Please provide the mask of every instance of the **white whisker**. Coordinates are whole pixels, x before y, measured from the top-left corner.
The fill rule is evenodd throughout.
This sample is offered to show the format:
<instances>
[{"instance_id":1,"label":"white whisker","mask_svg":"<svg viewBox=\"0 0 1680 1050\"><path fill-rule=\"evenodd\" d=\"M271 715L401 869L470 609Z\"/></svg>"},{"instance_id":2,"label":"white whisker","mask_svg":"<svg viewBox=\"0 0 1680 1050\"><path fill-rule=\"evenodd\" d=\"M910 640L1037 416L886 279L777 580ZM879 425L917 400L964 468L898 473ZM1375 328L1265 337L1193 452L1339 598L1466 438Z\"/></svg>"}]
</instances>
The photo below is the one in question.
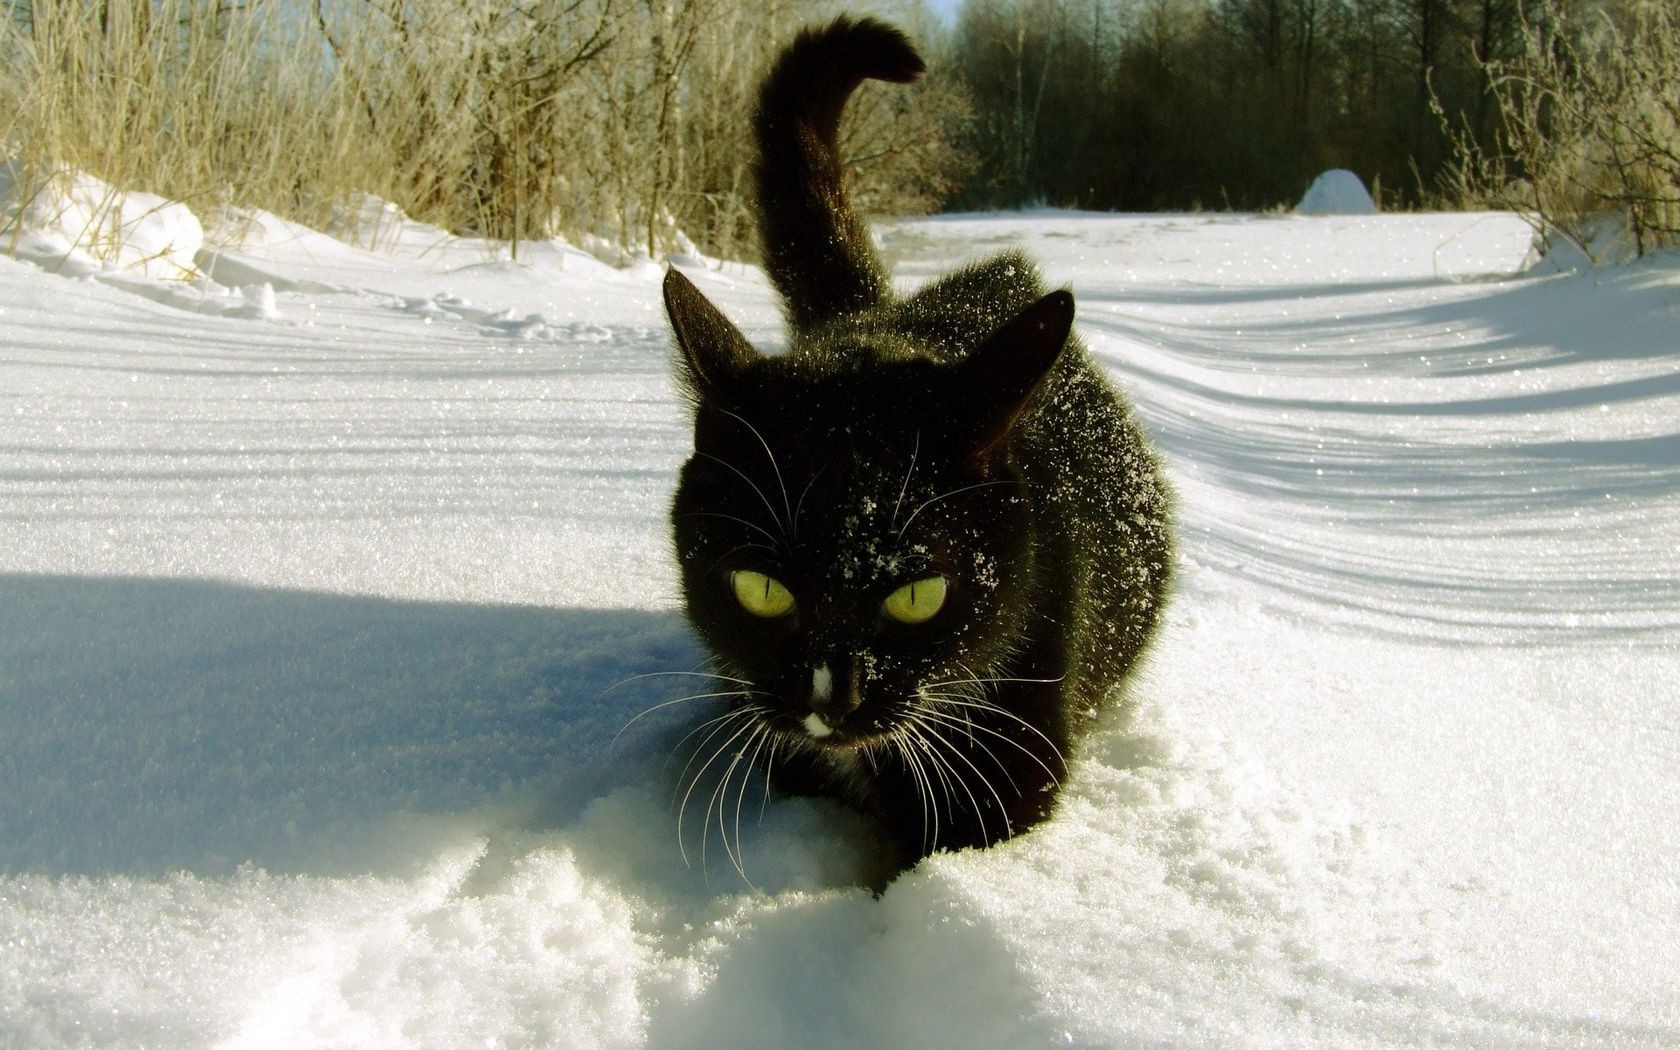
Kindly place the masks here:
<instances>
[{"instance_id":1,"label":"white whisker","mask_svg":"<svg viewBox=\"0 0 1680 1050\"><path fill-rule=\"evenodd\" d=\"M960 720L946 713L930 708L922 709L918 714L938 720L942 724L969 731L971 741L982 750L991 755L990 749L980 742L973 739L972 732L977 731L1005 742L1017 748L1043 770L1059 788L1059 777L1041 758L1020 742L1004 734L985 726L976 724L971 720ZM992 755L994 762L999 760Z\"/></svg>"},{"instance_id":2,"label":"white whisker","mask_svg":"<svg viewBox=\"0 0 1680 1050\"><path fill-rule=\"evenodd\" d=\"M1033 684L1054 684L1065 681L1066 675L1053 678L990 677L971 677L926 683L924 687L931 688L964 684L1026 683Z\"/></svg>"},{"instance_id":3,"label":"white whisker","mask_svg":"<svg viewBox=\"0 0 1680 1050\"><path fill-rule=\"evenodd\" d=\"M923 839L923 852L929 850L938 840L938 815L935 809L932 814L931 827L929 804L931 794L919 761L910 749L907 738L900 729L887 738L887 742L901 757L916 786L918 797L922 807Z\"/></svg>"},{"instance_id":4,"label":"white whisker","mask_svg":"<svg viewBox=\"0 0 1680 1050\"><path fill-rule=\"evenodd\" d=\"M744 859L742 851L741 811L754 764L773 734L771 727L764 723L757 738L757 744L743 771L741 785L737 795L735 814L735 855L737 859L736 867L743 880L752 885L744 870Z\"/></svg>"},{"instance_id":5,"label":"white whisker","mask_svg":"<svg viewBox=\"0 0 1680 1050\"><path fill-rule=\"evenodd\" d=\"M705 517L723 519L743 526L759 533L774 543L780 543L779 538L762 526L737 516L720 512L688 512L674 517L691 518Z\"/></svg>"},{"instance_id":6,"label":"white whisker","mask_svg":"<svg viewBox=\"0 0 1680 1050\"><path fill-rule=\"evenodd\" d=\"M907 723L911 727L919 745L925 749L932 762L932 769L939 779L942 793L945 799L947 815L951 822L955 823L956 815L955 800L951 792L951 778L956 776L956 771L938 754L931 741L926 740L923 733L925 727L916 714L908 716Z\"/></svg>"},{"instance_id":7,"label":"white whisker","mask_svg":"<svg viewBox=\"0 0 1680 1050\"><path fill-rule=\"evenodd\" d=\"M718 818L720 837L727 858L745 882L746 877L739 853L739 838L731 848L725 810L730 779L750 748L769 730L762 722L754 727L744 743L736 750L708 801L702 832L703 847L701 863L704 867L704 846L709 837L709 826L712 813L716 812Z\"/></svg>"},{"instance_id":8,"label":"white whisker","mask_svg":"<svg viewBox=\"0 0 1680 1050\"><path fill-rule=\"evenodd\" d=\"M771 791L773 765L777 749L782 741L779 733L772 736L770 752L766 755L764 785L758 821L762 824Z\"/></svg>"},{"instance_id":9,"label":"white whisker","mask_svg":"<svg viewBox=\"0 0 1680 1050\"><path fill-rule=\"evenodd\" d=\"M729 690L725 691L693 694L657 703L639 712L623 724L609 743L609 748L615 746L620 736L640 719L666 707L695 700L733 696L751 696L756 690Z\"/></svg>"},{"instance_id":10,"label":"white whisker","mask_svg":"<svg viewBox=\"0 0 1680 1050\"><path fill-rule=\"evenodd\" d=\"M901 486L901 490L895 503L889 527L897 527L898 516L919 456L920 430L918 429L916 433L912 457Z\"/></svg>"},{"instance_id":11,"label":"white whisker","mask_svg":"<svg viewBox=\"0 0 1680 1050\"><path fill-rule=\"evenodd\" d=\"M679 806L677 817L679 852L685 864L689 864L682 837L683 818L690 798L695 788L715 761L743 734L753 729L762 727L754 722L750 721L739 728L714 750L690 781ZM708 823L703 826L701 848L701 866L704 871L705 865L710 812L708 807Z\"/></svg>"},{"instance_id":12,"label":"white whisker","mask_svg":"<svg viewBox=\"0 0 1680 1050\"><path fill-rule=\"evenodd\" d=\"M971 695L930 692L924 689L919 695L956 708L967 708L1001 716L1023 727L1042 740L1050 747L1056 758L1065 765L1066 757L1055 743L1039 728L1020 716L996 704Z\"/></svg>"},{"instance_id":13,"label":"white whisker","mask_svg":"<svg viewBox=\"0 0 1680 1050\"><path fill-rule=\"evenodd\" d=\"M959 789L968 798L970 810L974 815L980 826L982 838L986 835L983 811L978 802L962 776L948 761L938 755L938 749L935 743L928 738L925 725L918 722L913 724L919 742L931 759L948 770L950 777L954 778ZM957 819L954 799L949 806L953 822Z\"/></svg>"},{"instance_id":14,"label":"white whisker","mask_svg":"<svg viewBox=\"0 0 1680 1050\"><path fill-rule=\"evenodd\" d=\"M799 499L795 505L793 513L793 519L791 531L793 536L797 538L798 525L804 502L820 476L828 468L826 463L814 473L803 490Z\"/></svg>"},{"instance_id":15,"label":"white whisker","mask_svg":"<svg viewBox=\"0 0 1680 1050\"><path fill-rule=\"evenodd\" d=\"M703 575L709 575L715 571L717 567L734 554L742 550L751 549L760 549L776 554L781 553L778 549L762 543L750 542L738 545L722 553L708 565Z\"/></svg>"},{"instance_id":16,"label":"white whisker","mask_svg":"<svg viewBox=\"0 0 1680 1050\"><path fill-rule=\"evenodd\" d=\"M783 531L783 541L785 541L788 526L777 514L774 507L759 487L750 477L734 466L721 458L709 453L697 452L696 456L716 463L733 473L750 487L758 496L770 514L771 518Z\"/></svg>"},{"instance_id":17,"label":"white whisker","mask_svg":"<svg viewBox=\"0 0 1680 1050\"><path fill-rule=\"evenodd\" d=\"M731 411L724 410L724 414L734 418L748 428L758 440L765 452L775 474L782 497L788 530L791 534L794 515L789 502L788 495L782 475L772 450L758 429L748 420Z\"/></svg>"},{"instance_id":18,"label":"white whisker","mask_svg":"<svg viewBox=\"0 0 1680 1050\"><path fill-rule=\"evenodd\" d=\"M982 482L966 486L937 495L925 501L915 509L898 530L896 538L902 540L904 534L917 515L923 510L936 503L963 493L987 487L1002 485L1015 485L1020 483L1012 479Z\"/></svg>"},{"instance_id":19,"label":"white whisker","mask_svg":"<svg viewBox=\"0 0 1680 1050\"><path fill-rule=\"evenodd\" d=\"M684 778L698 756L699 752L729 723L737 719L748 717L756 713L757 708L750 706L728 711L704 722L692 729L672 747L666 761L666 768L676 751L691 738L709 727L716 726L695 748L689 759L677 777L678 782Z\"/></svg>"},{"instance_id":20,"label":"white whisker","mask_svg":"<svg viewBox=\"0 0 1680 1050\"><path fill-rule=\"evenodd\" d=\"M689 671L661 671L637 674L621 680L603 691L602 696L625 684L654 677L681 676L704 677L722 680L749 686L753 684L747 680L709 672Z\"/></svg>"},{"instance_id":21,"label":"white whisker","mask_svg":"<svg viewBox=\"0 0 1680 1050\"><path fill-rule=\"evenodd\" d=\"M959 750L955 748L930 726L924 723L923 728L942 743L975 774L976 778L984 785L998 805L1000 818L1003 820L1005 837L1011 837L1014 833L1008 815L1007 807L999 794L995 785ZM985 829L983 811L974 796L969 792L971 802L975 807L976 818L980 821L982 835L988 837ZM959 778L959 783L963 783L967 792L966 782Z\"/></svg>"}]
</instances>

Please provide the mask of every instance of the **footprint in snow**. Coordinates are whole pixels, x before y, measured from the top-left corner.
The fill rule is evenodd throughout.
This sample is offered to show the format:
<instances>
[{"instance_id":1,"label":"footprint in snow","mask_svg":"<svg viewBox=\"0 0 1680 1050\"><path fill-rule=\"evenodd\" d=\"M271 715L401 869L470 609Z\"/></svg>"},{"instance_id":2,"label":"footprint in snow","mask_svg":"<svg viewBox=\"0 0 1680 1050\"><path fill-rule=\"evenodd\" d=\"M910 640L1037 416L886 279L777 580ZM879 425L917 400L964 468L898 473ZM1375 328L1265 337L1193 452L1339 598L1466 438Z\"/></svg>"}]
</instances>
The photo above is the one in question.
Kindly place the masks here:
<instances>
[{"instance_id":1,"label":"footprint in snow","mask_svg":"<svg viewBox=\"0 0 1680 1050\"><path fill-rule=\"evenodd\" d=\"M466 300L451 295L399 300L397 308L428 323L441 322L464 322L484 334L528 341L575 343L596 343L613 339L613 331L601 326L584 322L561 324L551 322L540 313L522 314L511 309L498 310L476 307Z\"/></svg>"}]
</instances>

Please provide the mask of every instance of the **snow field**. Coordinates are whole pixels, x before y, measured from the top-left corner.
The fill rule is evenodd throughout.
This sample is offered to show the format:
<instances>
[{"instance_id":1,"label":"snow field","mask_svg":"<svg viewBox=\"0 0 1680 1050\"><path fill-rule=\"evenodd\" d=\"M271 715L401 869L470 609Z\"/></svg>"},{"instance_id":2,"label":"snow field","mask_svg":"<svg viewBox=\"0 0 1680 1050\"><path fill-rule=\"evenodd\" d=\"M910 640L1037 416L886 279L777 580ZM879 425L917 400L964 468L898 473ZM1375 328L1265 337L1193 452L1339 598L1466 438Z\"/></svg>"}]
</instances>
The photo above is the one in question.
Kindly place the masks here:
<instances>
[{"instance_id":1,"label":"snow field","mask_svg":"<svg viewBox=\"0 0 1680 1050\"><path fill-rule=\"evenodd\" d=\"M0 1044L38 1046L1118 1046L1671 1045L1680 1038L1680 742L1673 730L1680 647L1678 272L1663 261L1597 275L1506 280L1528 252L1527 228L1509 216L1131 217L1045 213L893 223L880 238L907 285L1002 244L1022 244L1079 297L1081 331L1157 437L1181 498L1181 586L1127 716L1108 719L1088 746L1054 822L996 850L934 857L874 899L855 886L871 846L854 819L823 802L763 799L757 777L705 778L677 821L687 732L704 698L635 714L698 690L678 675L701 661L675 606L663 514L687 429L669 380L655 266L613 271L560 244L512 261L385 213L377 252L257 215L196 258L196 282L0 259ZM779 341L774 300L754 273L692 273L756 339ZM738 819L744 882L717 833Z\"/></svg>"}]
</instances>

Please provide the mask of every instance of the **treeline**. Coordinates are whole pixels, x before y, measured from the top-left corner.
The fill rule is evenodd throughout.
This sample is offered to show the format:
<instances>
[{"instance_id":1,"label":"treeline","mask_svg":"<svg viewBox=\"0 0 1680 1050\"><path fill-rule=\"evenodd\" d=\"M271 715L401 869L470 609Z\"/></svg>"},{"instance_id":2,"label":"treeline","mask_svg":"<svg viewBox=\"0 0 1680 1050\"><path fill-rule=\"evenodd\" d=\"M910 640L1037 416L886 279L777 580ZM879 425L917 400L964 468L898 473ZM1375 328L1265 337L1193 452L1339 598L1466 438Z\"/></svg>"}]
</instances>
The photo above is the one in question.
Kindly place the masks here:
<instances>
[{"instance_id":1,"label":"treeline","mask_svg":"<svg viewBox=\"0 0 1680 1050\"><path fill-rule=\"evenodd\" d=\"M1296 202L1314 174L1332 166L1355 170L1385 206L1506 207L1529 213L1548 235L1573 240L1593 255L1641 253L1680 242L1680 0L1103 0L964 0L948 49L974 106L973 147L984 177L971 179L953 201L958 206L982 208L1038 203L1106 209L1262 208Z\"/></svg>"},{"instance_id":2,"label":"treeline","mask_svg":"<svg viewBox=\"0 0 1680 1050\"><path fill-rule=\"evenodd\" d=\"M859 5L831 0L0 0L0 181L25 198L68 168L84 169L117 186L164 194L210 215L223 204L263 208L340 233L369 193L426 222L512 242L563 235L608 256L690 249L736 258L752 256L749 121L755 87L769 59L797 29ZM931 72L915 89L865 84L843 128L854 193L868 212L903 213L1040 204L1107 209L1261 208L1295 202L1313 175L1328 167L1353 168L1388 206L1508 206L1529 209L1569 236L1585 240L1591 214L1625 211L1642 249L1672 240L1680 220L1680 0L966 0L947 25L917 0L878 0L867 7L904 25L927 53Z\"/></svg>"},{"instance_id":3,"label":"treeline","mask_svg":"<svg viewBox=\"0 0 1680 1050\"><path fill-rule=\"evenodd\" d=\"M1515 57L1523 48L1524 0L966 0L959 13L952 48L972 95L977 119L975 145L992 180L968 185L960 200L974 206L1044 202L1107 209L1255 208L1296 201L1314 174L1329 167L1352 168L1393 203L1415 203L1435 188L1453 145L1433 107L1438 103L1477 143L1491 140L1497 115L1483 67Z\"/></svg>"}]
</instances>

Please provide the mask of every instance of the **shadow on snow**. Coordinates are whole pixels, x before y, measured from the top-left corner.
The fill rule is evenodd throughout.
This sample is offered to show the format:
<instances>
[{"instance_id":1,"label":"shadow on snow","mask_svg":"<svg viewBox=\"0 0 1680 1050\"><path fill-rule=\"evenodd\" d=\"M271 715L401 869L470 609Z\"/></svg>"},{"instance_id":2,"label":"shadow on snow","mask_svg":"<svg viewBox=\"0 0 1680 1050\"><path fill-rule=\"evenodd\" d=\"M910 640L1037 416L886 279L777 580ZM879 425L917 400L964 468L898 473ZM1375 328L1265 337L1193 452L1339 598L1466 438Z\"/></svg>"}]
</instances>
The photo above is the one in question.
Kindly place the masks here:
<instances>
[{"instance_id":1,"label":"shadow on snow","mask_svg":"<svg viewBox=\"0 0 1680 1050\"><path fill-rule=\"evenodd\" d=\"M0 871L151 874L181 868L214 872L245 861L286 866L298 843L316 833L377 822L390 814L458 811L506 800L528 785L573 784L579 804L609 789L618 773L647 765L645 737L630 755L611 747L615 733L636 713L676 691L656 680L614 685L640 673L696 666L701 658L679 613L408 602L177 580L11 575L0 584L0 740L6 741L0 776Z\"/></svg>"}]
</instances>

